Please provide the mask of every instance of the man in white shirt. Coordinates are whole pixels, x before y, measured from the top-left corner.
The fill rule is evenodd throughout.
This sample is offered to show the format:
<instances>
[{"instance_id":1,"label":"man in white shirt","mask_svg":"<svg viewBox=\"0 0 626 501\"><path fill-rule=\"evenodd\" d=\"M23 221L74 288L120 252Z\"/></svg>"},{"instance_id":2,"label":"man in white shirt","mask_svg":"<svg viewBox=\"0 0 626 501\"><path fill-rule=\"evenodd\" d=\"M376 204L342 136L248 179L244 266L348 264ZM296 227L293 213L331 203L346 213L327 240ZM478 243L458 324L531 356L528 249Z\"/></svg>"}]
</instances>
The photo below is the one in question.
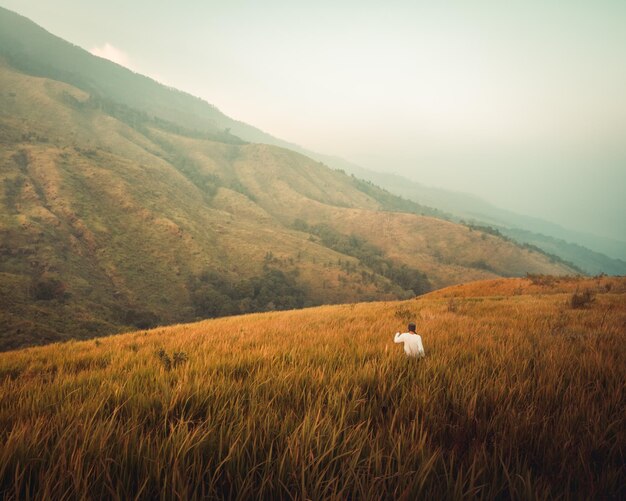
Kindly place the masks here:
<instances>
[{"instance_id":1,"label":"man in white shirt","mask_svg":"<svg viewBox=\"0 0 626 501\"><path fill-rule=\"evenodd\" d=\"M408 328L409 332L400 334L398 331L395 335L394 340L395 343L404 343L404 350L407 356L418 357L425 357L424 347L423 349L422 339L420 335L416 334L416 327L415 323L409 323Z\"/></svg>"}]
</instances>

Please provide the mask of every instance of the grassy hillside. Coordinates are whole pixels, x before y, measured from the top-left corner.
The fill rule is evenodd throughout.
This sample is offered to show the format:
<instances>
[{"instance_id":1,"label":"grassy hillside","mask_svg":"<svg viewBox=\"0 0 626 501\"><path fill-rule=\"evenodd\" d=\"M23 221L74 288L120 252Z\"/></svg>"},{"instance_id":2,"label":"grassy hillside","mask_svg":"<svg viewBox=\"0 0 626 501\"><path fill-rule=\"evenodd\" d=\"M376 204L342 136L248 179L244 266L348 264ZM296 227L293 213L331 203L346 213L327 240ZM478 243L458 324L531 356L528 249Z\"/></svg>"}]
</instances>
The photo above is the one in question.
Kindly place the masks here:
<instances>
[{"instance_id":1,"label":"grassy hillside","mask_svg":"<svg viewBox=\"0 0 626 501\"><path fill-rule=\"evenodd\" d=\"M0 128L2 179L0 226L2 254L0 271L6 274L1 290L4 307L1 348L54 340L62 336L94 336L126 325L189 320L205 313L195 311L189 283L208 271L237 280L263 276L266 267L299 272L298 280L307 295L306 304L376 298L383 283L388 285L390 298L402 292L381 275L357 286L335 263L351 259L312 242L307 237L283 227L241 192L244 186L230 172L229 164L223 166L218 177L211 172L212 163L219 162L222 155L234 160L240 153L232 143L200 141L212 154L199 166L182 151L172 149L166 140L170 135L148 119L135 128L97 108L82 106L90 97L66 84L26 76L4 67L0 69L2 83ZM345 185L360 203L376 206L376 202L351 187L351 181L343 176ZM40 285L54 289L48 295L36 293ZM269 251L274 255L268 263L265 257ZM323 170L333 180L332 171Z\"/></svg>"},{"instance_id":2,"label":"grassy hillside","mask_svg":"<svg viewBox=\"0 0 626 501\"><path fill-rule=\"evenodd\" d=\"M626 275L626 254L623 254L621 259L616 259L610 258L601 253L592 251L585 247L556 238L519 229L500 228L501 232L519 242L532 244L547 252L558 255L582 269L585 273L593 275L603 273L611 275Z\"/></svg>"},{"instance_id":3,"label":"grassy hillside","mask_svg":"<svg viewBox=\"0 0 626 501\"><path fill-rule=\"evenodd\" d=\"M521 215L495 206L473 195L427 186L398 175L371 171L333 157L327 160L328 165L337 166L360 178L369 180L393 193L427 206L436 207L457 218L483 225L493 226L520 242L535 245L546 251L574 263L588 273L594 274L603 272L609 274L622 275L626 273L626 265L624 261L626 254L626 243L615 240L568 229L556 224L539 218Z\"/></svg>"},{"instance_id":4,"label":"grassy hillside","mask_svg":"<svg viewBox=\"0 0 626 501\"><path fill-rule=\"evenodd\" d=\"M25 75L0 62L0 184L0 298L2 302L0 350L63 339L92 337L121 330L244 312L300 307L318 304L408 297L437 287L474 279L530 272L566 274L576 271L537 253L528 253L510 243L487 238L462 226L423 215L435 213L291 151L272 146L246 143L233 136L218 137L190 131L124 106L103 101L69 84ZM429 245L391 245L411 233ZM316 226L323 223L333 232L333 240L320 238ZM312 226L295 228L296 219ZM386 231L377 234L384 220Z\"/></svg>"},{"instance_id":5,"label":"grassy hillside","mask_svg":"<svg viewBox=\"0 0 626 501\"><path fill-rule=\"evenodd\" d=\"M624 499L626 482L623 466L626 443L626 280L613 278L574 280L535 275L527 279L505 279L461 285L407 301L344 305L225 318L81 342L74 342L0 354L0 491L5 499L36 497L159 498L462 499ZM427 352L425 360L407 360L391 336L415 319ZM581 308L571 308L572 295L588 289L595 297Z\"/></svg>"}]
</instances>

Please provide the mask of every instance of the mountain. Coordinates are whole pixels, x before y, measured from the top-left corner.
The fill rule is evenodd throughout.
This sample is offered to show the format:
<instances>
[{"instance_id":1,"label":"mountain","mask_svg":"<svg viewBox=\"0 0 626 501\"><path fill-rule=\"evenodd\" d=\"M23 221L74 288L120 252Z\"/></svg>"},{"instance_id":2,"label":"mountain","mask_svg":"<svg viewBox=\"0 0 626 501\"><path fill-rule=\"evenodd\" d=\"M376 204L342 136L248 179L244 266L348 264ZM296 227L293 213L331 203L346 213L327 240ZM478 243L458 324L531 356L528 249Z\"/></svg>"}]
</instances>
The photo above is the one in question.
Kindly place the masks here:
<instances>
[{"instance_id":1,"label":"mountain","mask_svg":"<svg viewBox=\"0 0 626 501\"><path fill-rule=\"evenodd\" d=\"M49 33L25 17L0 7L0 53L13 68L28 74L65 82L90 94L113 102L184 127L189 130L209 134L221 139L232 134L250 142L265 143L298 150L298 146L276 138L252 126L232 119L221 112L214 106L198 98L159 83L150 78L133 72L115 63L98 57Z\"/></svg>"},{"instance_id":2,"label":"mountain","mask_svg":"<svg viewBox=\"0 0 626 501\"><path fill-rule=\"evenodd\" d=\"M500 232L518 242L527 243L535 246L548 253L556 255L582 269L585 273L595 275L604 273L609 275L620 276L626 275L626 262L622 259L615 259L608 257L602 253L593 251L581 245L568 242L564 240L516 228L509 228L499 227Z\"/></svg>"},{"instance_id":3,"label":"mountain","mask_svg":"<svg viewBox=\"0 0 626 501\"><path fill-rule=\"evenodd\" d=\"M0 472L1 499L224 499L625 499L626 477L623 460L626 363L626 278L560 279L535 277L483 281L460 285L404 301L351 304L223 318L0 354ZM427 354L424 360L408 360L392 336L410 321L416 321ZM589 290L591 301L583 307L570 306L576 292Z\"/></svg>"},{"instance_id":4,"label":"mountain","mask_svg":"<svg viewBox=\"0 0 626 501\"><path fill-rule=\"evenodd\" d=\"M428 206L435 207L448 214L451 219L458 221L463 220L468 222L491 226L521 243L534 245L549 253L557 255L579 267L587 273L604 273L616 275L626 275L626 242L567 229L554 223L537 218L518 214L495 206L473 195L427 186L398 175L372 171L335 157L327 157L327 163L363 179L367 179L395 194Z\"/></svg>"},{"instance_id":5,"label":"mountain","mask_svg":"<svg viewBox=\"0 0 626 501\"><path fill-rule=\"evenodd\" d=\"M517 245L503 237L442 219L442 212L411 202L289 149L244 141L208 118L224 116L206 103L92 55L45 32L30 21L0 9L0 285L1 319L0 350L66 339L97 336L122 330L253 311L293 308L328 303L403 298L463 281L527 274L572 274L578 269L544 253Z\"/></svg>"},{"instance_id":6,"label":"mountain","mask_svg":"<svg viewBox=\"0 0 626 501\"><path fill-rule=\"evenodd\" d=\"M369 180L393 193L417 202L466 219L509 229L522 229L526 238L522 243L533 244L551 253L556 245L544 246L544 236L548 235L557 239L580 244L595 250L591 258L574 260L578 267L588 272L602 271L608 273L615 269L625 274L625 265L613 261L626 257L626 243L567 230L558 225L497 208L474 196L425 186L398 176L373 172L339 158L314 152L270 135L252 126L232 119L205 101L161 84L147 77L140 75L107 60L95 57L84 50L50 34L29 20L0 7L0 53L11 66L26 73L65 82L99 98L103 107L125 106L184 128L187 133L201 134L205 137L229 141L235 136L249 142L270 144L293 150L364 179ZM570 260L571 251L559 248L555 254ZM604 264L599 252L614 257ZM580 258L585 253L577 252L574 257ZM530 233L541 234L530 238Z\"/></svg>"}]
</instances>

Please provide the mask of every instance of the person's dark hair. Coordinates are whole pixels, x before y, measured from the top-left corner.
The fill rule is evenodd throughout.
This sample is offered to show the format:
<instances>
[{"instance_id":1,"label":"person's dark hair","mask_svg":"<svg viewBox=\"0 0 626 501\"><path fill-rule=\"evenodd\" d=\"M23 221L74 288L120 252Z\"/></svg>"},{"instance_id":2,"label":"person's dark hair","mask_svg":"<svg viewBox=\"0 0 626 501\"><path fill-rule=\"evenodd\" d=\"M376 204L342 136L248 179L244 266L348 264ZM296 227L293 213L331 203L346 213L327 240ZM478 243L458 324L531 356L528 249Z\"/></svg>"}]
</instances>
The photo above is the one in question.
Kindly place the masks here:
<instances>
[{"instance_id":1,"label":"person's dark hair","mask_svg":"<svg viewBox=\"0 0 626 501\"><path fill-rule=\"evenodd\" d=\"M409 332L415 332L416 330L416 324L412 322L408 324L408 328Z\"/></svg>"}]
</instances>

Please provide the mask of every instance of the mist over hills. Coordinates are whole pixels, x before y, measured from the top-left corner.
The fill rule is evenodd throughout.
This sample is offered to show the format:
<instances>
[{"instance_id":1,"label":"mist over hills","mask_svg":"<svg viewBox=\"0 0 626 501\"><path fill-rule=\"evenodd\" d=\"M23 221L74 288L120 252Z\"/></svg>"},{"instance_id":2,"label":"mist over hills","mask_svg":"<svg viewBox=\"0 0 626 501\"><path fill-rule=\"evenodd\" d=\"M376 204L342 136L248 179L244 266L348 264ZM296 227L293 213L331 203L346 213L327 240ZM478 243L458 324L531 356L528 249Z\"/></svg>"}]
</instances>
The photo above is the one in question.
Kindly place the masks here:
<instances>
[{"instance_id":1,"label":"mist over hills","mask_svg":"<svg viewBox=\"0 0 626 501\"><path fill-rule=\"evenodd\" d=\"M231 120L207 103L95 56L50 34L24 18L0 8L0 285L1 319L5 328L0 335L0 350L76 337L91 337L127 329L246 312L294 308L317 304L403 298L464 281L532 273L573 274L579 269L529 246L523 247L499 235L446 220L442 212L408 200L284 147L253 142L281 142L250 126Z\"/></svg>"},{"instance_id":2,"label":"mist over hills","mask_svg":"<svg viewBox=\"0 0 626 501\"><path fill-rule=\"evenodd\" d=\"M474 195L427 186L399 175L372 171L336 157L328 157L327 161L328 165L336 166L360 178L369 180L395 194L447 212L453 220L470 222L490 226L521 243L534 245L549 253L557 255L579 267L587 273L595 274L602 273L617 275L626 275L626 242L602 237L564 228L559 225L539 218L523 215L497 207Z\"/></svg>"}]
</instances>

